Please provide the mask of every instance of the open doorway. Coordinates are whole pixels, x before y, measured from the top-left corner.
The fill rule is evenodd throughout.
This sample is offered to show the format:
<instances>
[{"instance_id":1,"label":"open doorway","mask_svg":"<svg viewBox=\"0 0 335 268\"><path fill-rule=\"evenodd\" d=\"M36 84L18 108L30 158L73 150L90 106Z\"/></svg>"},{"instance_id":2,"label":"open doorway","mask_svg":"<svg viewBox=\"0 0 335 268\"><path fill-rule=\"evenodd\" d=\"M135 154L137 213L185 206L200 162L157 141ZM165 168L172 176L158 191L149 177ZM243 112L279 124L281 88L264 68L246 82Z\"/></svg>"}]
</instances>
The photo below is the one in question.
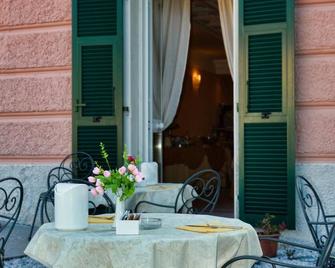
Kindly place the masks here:
<instances>
[{"instance_id":1,"label":"open doorway","mask_svg":"<svg viewBox=\"0 0 335 268\"><path fill-rule=\"evenodd\" d=\"M222 180L221 192L215 213L223 216L233 216L234 210L234 188L233 153L234 149L233 138L233 84L226 56L222 34L217 0L191 0L191 29L190 42L186 69L181 97L176 115L172 123L163 133L163 169L165 182L182 182L196 171L208 168L212 168L220 173Z\"/></svg>"}]
</instances>

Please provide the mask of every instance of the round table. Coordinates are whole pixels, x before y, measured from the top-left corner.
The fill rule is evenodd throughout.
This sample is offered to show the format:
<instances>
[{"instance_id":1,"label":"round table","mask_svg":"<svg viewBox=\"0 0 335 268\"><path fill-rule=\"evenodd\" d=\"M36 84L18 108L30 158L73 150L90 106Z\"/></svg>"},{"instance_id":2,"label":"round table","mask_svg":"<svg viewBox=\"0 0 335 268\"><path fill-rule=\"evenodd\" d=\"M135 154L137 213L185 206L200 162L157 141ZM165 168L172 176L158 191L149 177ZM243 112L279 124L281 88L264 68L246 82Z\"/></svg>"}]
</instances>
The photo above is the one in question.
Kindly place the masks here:
<instances>
[{"instance_id":1,"label":"round table","mask_svg":"<svg viewBox=\"0 0 335 268\"><path fill-rule=\"evenodd\" d=\"M75 268L106 267L120 268L127 267L162 268L187 267L198 268L220 267L232 257L242 255L254 255L261 256L262 252L256 232L251 226L239 220L205 215L169 214L151 214L144 214L149 217L157 217L162 219L162 227L154 230L141 230L139 235L116 235L109 224L90 224L86 230L80 231L62 231L56 230L53 223L49 223L42 225L26 248L25 254L49 267ZM180 230L175 227L190 224L201 224L215 222L234 226L240 226L244 228L220 233L198 233ZM252 267L253 262L246 261L233 264L232 268Z\"/></svg>"}]
</instances>

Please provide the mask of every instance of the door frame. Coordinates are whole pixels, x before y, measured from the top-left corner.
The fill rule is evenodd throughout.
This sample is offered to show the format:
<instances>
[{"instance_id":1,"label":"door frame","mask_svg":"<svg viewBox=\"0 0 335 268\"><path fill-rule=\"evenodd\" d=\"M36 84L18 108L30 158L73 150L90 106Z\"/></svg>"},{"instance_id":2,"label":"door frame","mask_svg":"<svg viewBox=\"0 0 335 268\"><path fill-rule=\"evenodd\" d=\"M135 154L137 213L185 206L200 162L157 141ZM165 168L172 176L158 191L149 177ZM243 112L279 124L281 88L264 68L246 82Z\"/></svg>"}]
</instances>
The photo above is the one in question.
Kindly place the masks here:
<instances>
[{"instance_id":1,"label":"door frame","mask_svg":"<svg viewBox=\"0 0 335 268\"><path fill-rule=\"evenodd\" d=\"M152 10L152 0L144 0L138 1L128 0L124 0L124 89L123 104L124 108L123 119L123 124L124 142L127 146L128 152L141 156L142 161L152 161L153 152L152 117L152 44L151 40L152 30L152 22L151 18ZM141 103L135 107L133 103ZM136 134L136 140L134 137Z\"/></svg>"},{"instance_id":2,"label":"door frame","mask_svg":"<svg viewBox=\"0 0 335 268\"><path fill-rule=\"evenodd\" d=\"M139 88L142 92L142 96L148 97L150 101L144 101L143 104L146 114L139 123L138 131L145 130L143 138L146 142L146 154L148 161L152 161L153 152L152 109L152 46L151 39L152 29L150 25L152 22L150 17L152 13L152 2L156 0L142 0L142 9L138 10L147 28L143 27L139 27L139 35L143 37L144 46L136 52L140 53L138 64L143 67L143 74L144 84L149 86ZM233 94L234 116L234 217L239 218L239 146L239 115L238 111L239 99L239 62L240 58L239 35L239 0L233 0L233 46L234 50L233 59L233 68L234 72L233 79ZM130 82L132 74L132 54L133 52L131 44L132 40L131 35L131 25L132 21L131 10L131 0L124 0L124 106L131 106L131 90L134 90ZM133 127L131 123L131 115L132 111L124 113L124 142L132 149L131 136Z\"/></svg>"},{"instance_id":3,"label":"door frame","mask_svg":"<svg viewBox=\"0 0 335 268\"><path fill-rule=\"evenodd\" d=\"M233 56L233 89L234 119L234 124L233 128L234 138L234 217L239 219L239 168L240 170L239 161L239 146L240 148L239 139L240 130L239 125L239 84L239 80L240 70L239 65L241 54L239 43L239 0L233 0L233 51L234 49Z\"/></svg>"}]
</instances>

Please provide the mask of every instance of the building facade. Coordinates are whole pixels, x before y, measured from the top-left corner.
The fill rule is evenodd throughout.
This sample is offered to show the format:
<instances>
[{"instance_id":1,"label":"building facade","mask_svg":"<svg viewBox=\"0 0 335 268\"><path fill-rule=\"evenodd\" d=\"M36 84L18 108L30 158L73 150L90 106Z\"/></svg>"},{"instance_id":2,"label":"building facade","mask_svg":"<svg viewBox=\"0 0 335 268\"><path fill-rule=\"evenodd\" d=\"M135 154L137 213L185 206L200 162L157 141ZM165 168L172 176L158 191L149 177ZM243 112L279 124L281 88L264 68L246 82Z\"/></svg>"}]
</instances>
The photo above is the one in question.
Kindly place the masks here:
<instances>
[{"instance_id":1,"label":"building facade","mask_svg":"<svg viewBox=\"0 0 335 268\"><path fill-rule=\"evenodd\" d=\"M68 0L4 0L0 7L0 123L0 168L2 176L15 176L23 181L25 189L25 197L21 222L30 223L32 219L32 212L38 199L38 194L45 189L48 171L59 164L63 157L78 147L77 126L95 127L94 122L86 124L85 118L81 125L76 118L76 111L81 108L73 93L81 70L76 53L76 45L91 44L96 42L105 46L109 52L109 46L122 46L123 54L111 53L110 58L124 60L117 63L124 68L118 77L120 88L132 90L116 93L123 94L123 103L116 101L115 111L122 120L118 134L110 142L122 149L122 139L133 145L132 150L144 154L146 160L151 160L152 151L150 133L145 123L137 128L139 135L131 135L132 131L121 107L129 106L134 120L147 122L150 114L150 105L143 107L131 99L149 99L150 95L144 89L150 85L150 64L143 59L150 59L150 45L145 37L149 33L150 15L150 0L123 0L122 17L116 19L123 31L119 37L123 44L118 44L114 37L108 38L85 38L85 33L73 31L73 24L81 23L85 28L85 21L72 20L72 2ZM295 162L295 175L305 175L317 187L329 210L335 209L333 190L333 174L335 174L335 80L334 76L335 64L335 0L296 0L295 5L295 72ZM296 231L287 234L296 237L307 230L298 203L296 203ZM105 60L105 57L87 49L88 61ZM102 119L103 128L114 125L113 113L106 119ZM122 100L122 95L116 95L116 99ZM99 115L94 119L100 123Z\"/></svg>"}]
</instances>

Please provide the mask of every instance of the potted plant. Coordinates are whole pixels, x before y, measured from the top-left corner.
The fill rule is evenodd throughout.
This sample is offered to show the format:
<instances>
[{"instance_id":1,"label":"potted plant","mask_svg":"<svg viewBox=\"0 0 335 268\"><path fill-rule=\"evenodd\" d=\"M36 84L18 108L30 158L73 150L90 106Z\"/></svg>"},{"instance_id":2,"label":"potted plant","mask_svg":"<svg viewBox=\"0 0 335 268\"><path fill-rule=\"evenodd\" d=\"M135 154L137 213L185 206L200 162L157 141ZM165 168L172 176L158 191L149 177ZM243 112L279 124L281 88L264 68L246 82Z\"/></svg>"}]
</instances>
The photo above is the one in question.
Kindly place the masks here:
<instances>
[{"instance_id":1,"label":"potted plant","mask_svg":"<svg viewBox=\"0 0 335 268\"><path fill-rule=\"evenodd\" d=\"M265 214L264 218L260 221L259 228L257 228L257 233L260 240L261 247L263 252L263 255L269 257L274 257L277 255L277 251L278 243L273 241L266 240L262 240L262 238L273 238L278 239L280 235L280 233L286 229L286 225L285 223L277 224L274 223L275 216L270 214Z\"/></svg>"}]
</instances>

